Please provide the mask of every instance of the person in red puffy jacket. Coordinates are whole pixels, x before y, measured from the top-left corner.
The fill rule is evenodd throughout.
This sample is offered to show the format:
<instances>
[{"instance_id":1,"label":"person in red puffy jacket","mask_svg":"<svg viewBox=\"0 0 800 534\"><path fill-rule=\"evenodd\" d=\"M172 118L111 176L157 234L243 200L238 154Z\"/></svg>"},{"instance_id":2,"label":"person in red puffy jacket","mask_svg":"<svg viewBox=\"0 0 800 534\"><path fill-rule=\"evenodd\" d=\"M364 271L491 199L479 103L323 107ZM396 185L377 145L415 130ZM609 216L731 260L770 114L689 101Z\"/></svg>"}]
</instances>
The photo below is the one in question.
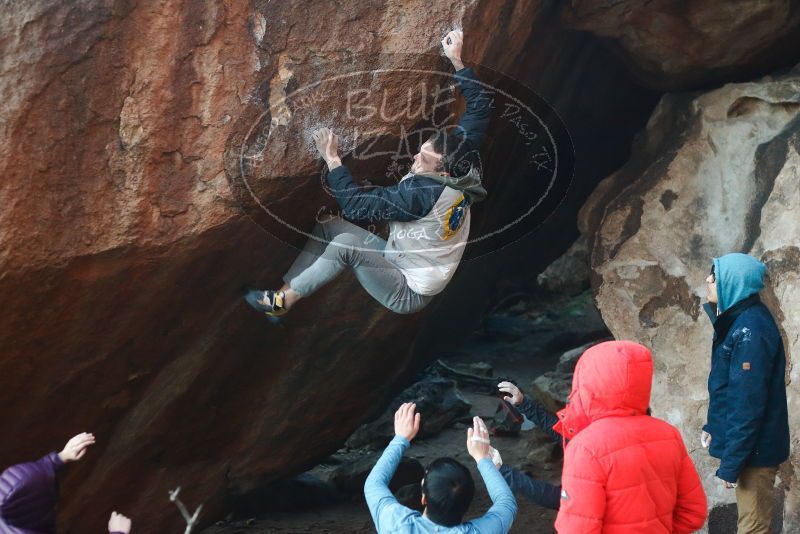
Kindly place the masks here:
<instances>
[{"instance_id":1,"label":"person in red puffy jacket","mask_svg":"<svg viewBox=\"0 0 800 534\"><path fill-rule=\"evenodd\" d=\"M643 346L629 341L610 341L593 346L582 355L574 371L572 391L566 408L558 413L559 420L553 428L566 439L560 507L555 526L559 534L689 533L703 528L707 515L706 496L696 470L678 430L668 423L647 415L651 391L653 363L650 351Z\"/></svg>"}]
</instances>

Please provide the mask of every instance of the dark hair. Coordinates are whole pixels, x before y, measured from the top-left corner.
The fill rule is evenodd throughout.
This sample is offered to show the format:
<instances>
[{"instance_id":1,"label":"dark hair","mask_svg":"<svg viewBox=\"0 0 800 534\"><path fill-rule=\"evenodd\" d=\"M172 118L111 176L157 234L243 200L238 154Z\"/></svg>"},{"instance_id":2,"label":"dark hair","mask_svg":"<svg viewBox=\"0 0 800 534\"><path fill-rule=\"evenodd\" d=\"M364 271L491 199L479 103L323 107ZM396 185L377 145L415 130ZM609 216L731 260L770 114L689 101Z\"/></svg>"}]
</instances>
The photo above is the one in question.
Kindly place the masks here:
<instances>
[{"instance_id":1,"label":"dark hair","mask_svg":"<svg viewBox=\"0 0 800 534\"><path fill-rule=\"evenodd\" d=\"M440 525L450 527L460 524L473 499L475 487L471 474L465 466L452 458L439 458L430 464L423 480L423 493L426 497L427 503L427 517L432 521Z\"/></svg>"},{"instance_id":2,"label":"dark hair","mask_svg":"<svg viewBox=\"0 0 800 534\"><path fill-rule=\"evenodd\" d=\"M456 130L449 132L443 128L437 130L428 138L427 142L430 142L434 151L442 156L441 162L437 166L436 170L444 170L454 177L459 177L467 174L471 168L471 163L466 150L465 151L463 134Z\"/></svg>"}]
</instances>

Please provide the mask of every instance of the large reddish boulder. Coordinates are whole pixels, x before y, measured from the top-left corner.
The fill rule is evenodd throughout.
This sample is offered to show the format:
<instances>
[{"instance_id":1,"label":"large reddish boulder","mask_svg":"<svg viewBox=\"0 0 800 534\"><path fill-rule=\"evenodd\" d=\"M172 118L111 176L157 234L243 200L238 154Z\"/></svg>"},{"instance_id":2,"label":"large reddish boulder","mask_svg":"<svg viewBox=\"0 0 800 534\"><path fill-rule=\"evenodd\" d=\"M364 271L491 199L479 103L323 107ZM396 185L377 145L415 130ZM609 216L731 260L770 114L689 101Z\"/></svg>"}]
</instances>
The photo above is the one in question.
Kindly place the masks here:
<instances>
[{"instance_id":1,"label":"large reddish boulder","mask_svg":"<svg viewBox=\"0 0 800 534\"><path fill-rule=\"evenodd\" d=\"M363 420L403 384L398 380L417 366L412 338L425 313L407 317L391 314L372 301L349 275L302 304L277 328L243 305L238 289L245 282L275 285L294 257L302 236L293 230L284 235L259 206L268 206L309 230L317 207L328 198L320 186L318 163L307 143L310 128L335 121L346 104L346 83L313 95L292 111L280 101L302 84L337 75L349 55L369 58L368 68L452 69L438 53L438 40L450 26L464 22L469 38L464 58L477 63L490 33L485 26L471 32L469 17L485 16L495 20L492 31L517 23L491 2L426 4L417 8L389 0L353 3L259 2L142 2L88 1L5 4L0 8L0 92L3 102L0 112L0 294L6 312L0 324L0 398L2 402L0 465L26 460L60 446L72 433L94 431L99 442L83 462L71 467L62 488L60 524L66 532L101 530L112 508L132 515L138 532L176 531L181 521L166 492L180 484L187 503L205 503L205 520L220 516L229 492L241 492L300 471L336 449ZM276 132L263 148L265 157L242 171L241 146L259 146L253 127ZM401 78L375 80L393 103L412 85ZM526 29L504 46L512 56L525 46ZM420 119L405 116L394 122L409 128ZM515 13L524 20L534 16L532 9ZM410 51L429 54L406 57L394 54Z\"/></svg>"}]
</instances>

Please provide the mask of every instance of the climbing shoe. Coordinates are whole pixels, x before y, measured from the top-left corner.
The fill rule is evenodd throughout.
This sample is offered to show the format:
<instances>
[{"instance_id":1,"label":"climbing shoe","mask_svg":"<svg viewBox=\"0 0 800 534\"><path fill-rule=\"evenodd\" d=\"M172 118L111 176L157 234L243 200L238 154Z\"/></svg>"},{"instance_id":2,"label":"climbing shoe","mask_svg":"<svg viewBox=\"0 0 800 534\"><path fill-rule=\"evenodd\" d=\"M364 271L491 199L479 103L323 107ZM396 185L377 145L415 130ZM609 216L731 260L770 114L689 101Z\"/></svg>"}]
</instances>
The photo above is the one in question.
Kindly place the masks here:
<instances>
[{"instance_id":1,"label":"climbing shoe","mask_svg":"<svg viewBox=\"0 0 800 534\"><path fill-rule=\"evenodd\" d=\"M280 291L249 289L245 293L245 299L249 305L258 311L270 317L276 317L284 314L288 311L284 306L284 293Z\"/></svg>"}]
</instances>

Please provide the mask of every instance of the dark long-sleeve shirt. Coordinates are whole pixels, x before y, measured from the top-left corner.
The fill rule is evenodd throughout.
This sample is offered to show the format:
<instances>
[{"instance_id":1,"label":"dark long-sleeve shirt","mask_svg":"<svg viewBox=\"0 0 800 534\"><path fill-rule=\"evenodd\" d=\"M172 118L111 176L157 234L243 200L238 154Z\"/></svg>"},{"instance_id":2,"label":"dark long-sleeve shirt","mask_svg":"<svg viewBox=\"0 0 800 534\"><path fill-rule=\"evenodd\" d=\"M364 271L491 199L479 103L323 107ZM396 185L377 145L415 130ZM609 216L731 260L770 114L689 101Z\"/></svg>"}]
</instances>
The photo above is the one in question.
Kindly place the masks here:
<instances>
[{"instance_id":1,"label":"dark long-sleeve shirt","mask_svg":"<svg viewBox=\"0 0 800 534\"><path fill-rule=\"evenodd\" d=\"M560 505L560 498L561 488L557 485L535 479L526 474L507 465L503 465L500 469L501 474L515 495L519 495L533 502L538 505L549 509L558 510Z\"/></svg>"},{"instance_id":2,"label":"dark long-sleeve shirt","mask_svg":"<svg viewBox=\"0 0 800 534\"><path fill-rule=\"evenodd\" d=\"M558 422L558 418L546 408L538 401L527 396L525 396L522 402L517 408L522 413L533 423L540 429L546 433L553 441L560 444L562 441L562 436L555 431L552 427Z\"/></svg>"},{"instance_id":3,"label":"dark long-sleeve shirt","mask_svg":"<svg viewBox=\"0 0 800 534\"><path fill-rule=\"evenodd\" d=\"M507 465L502 465L500 472L514 493L523 497L543 507L555 510L559 510L560 502L561 487L550 483L534 479L528 475ZM557 423L558 418L535 399L525 396L522 402L517 408L522 413L533 423L544 432L555 442L560 444L563 437L551 428Z\"/></svg>"}]
</instances>

